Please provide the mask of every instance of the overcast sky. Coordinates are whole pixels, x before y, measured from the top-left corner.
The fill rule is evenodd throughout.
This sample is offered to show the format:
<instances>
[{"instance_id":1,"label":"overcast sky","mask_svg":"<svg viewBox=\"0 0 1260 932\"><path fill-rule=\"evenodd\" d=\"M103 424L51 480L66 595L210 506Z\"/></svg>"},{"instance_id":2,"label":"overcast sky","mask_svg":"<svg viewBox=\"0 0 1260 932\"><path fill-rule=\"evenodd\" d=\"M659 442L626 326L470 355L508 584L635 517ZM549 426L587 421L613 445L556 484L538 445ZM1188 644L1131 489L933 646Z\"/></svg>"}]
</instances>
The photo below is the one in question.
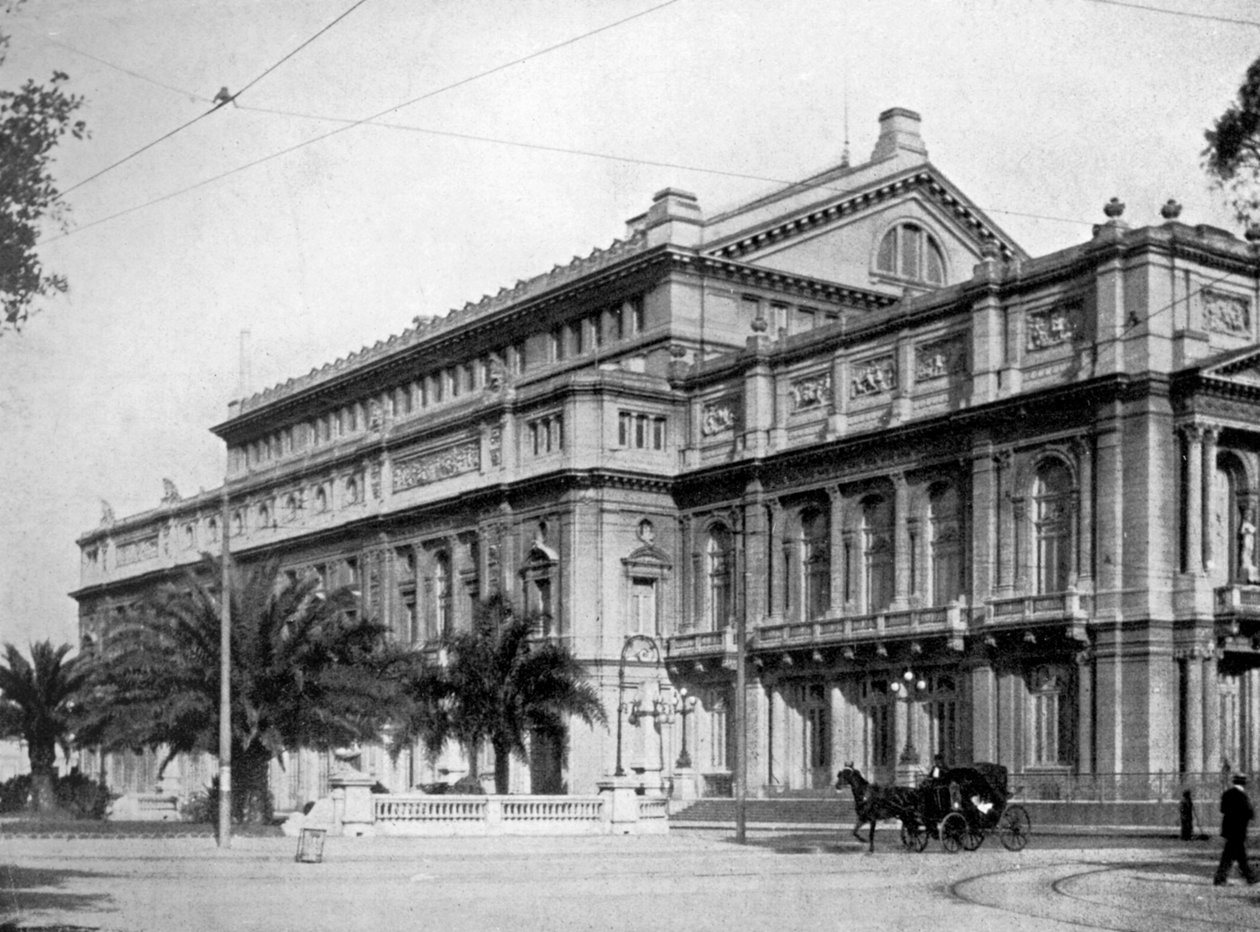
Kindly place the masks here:
<instances>
[{"instance_id":1,"label":"overcast sky","mask_svg":"<svg viewBox=\"0 0 1260 932\"><path fill-rule=\"evenodd\" d=\"M1102 0L673 0L160 0L31 0L0 23L14 37L0 87L67 71L93 135L60 148L55 172L65 190L207 111L218 88L246 89L237 100L70 193L70 235L50 231L41 252L49 269L68 275L72 290L0 344L0 640L75 639L76 537L98 523L104 498L120 517L158 505L166 476L186 495L221 483L225 457L209 427L223 420L238 382L239 333L252 331L252 392L406 329L415 316L439 314L611 242L662 186L694 190L706 212L838 161L844 143L846 86L853 161L869 158L879 112L894 105L919 111L931 160L1035 256L1082 242L1112 195L1126 201L1131 224L1160 223L1158 208L1171 196L1185 204L1184 221L1237 228L1199 169L1204 128L1233 98L1246 67L1260 52L1260 8L1251 0L1149 0L1149 5L1200 15L1169 15ZM391 127L346 124L385 112ZM286 61L288 55L353 7L346 16Z\"/></svg>"}]
</instances>

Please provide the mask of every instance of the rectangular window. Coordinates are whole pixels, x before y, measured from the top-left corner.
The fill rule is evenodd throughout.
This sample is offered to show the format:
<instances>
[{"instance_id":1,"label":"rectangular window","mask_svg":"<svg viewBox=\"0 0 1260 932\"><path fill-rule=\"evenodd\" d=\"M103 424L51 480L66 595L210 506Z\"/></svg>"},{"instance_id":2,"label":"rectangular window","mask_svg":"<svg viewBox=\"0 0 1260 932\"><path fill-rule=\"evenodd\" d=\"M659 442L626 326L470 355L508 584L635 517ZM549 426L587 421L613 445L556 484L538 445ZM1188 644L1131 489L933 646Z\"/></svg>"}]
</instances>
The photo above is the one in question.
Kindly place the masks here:
<instances>
[{"instance_id":1,"label":"rectangular window","mask_svg":"<svg viewBox=\"0 0 1260 932\"><path fill-rule=\"evenodd\" d=\"M647 423L648 419L646 415L640 414L635 417L635 423L634 444L637 449L644 449L647 445Z\"/></svg>"},{"instance_id":2,"label":"rectangular window","mask_svg":"<svg viewBox=\"0 0 1260 932\"><path fill-rule=\"evenodd\" d=\"M631 615L629 633L657 636L661 633L658 628L656 579L634 577L631 582Z\"/></svg>"},{"instance_id":3,"label":"rectangular window","mask_svg":"<svg viewBox=\"0 0 1260 932\"><path fill-rule=\"evenodd\" d=\"M465 391L470 393L476 390L476 380L475 367L471 364L466 364L462 366L463 386Z\"/></svg>"},{"instance_id":4,"label":"rectangular window","mask_svg":"<svg viewBox=\"0 0 1260 932\"><path fill-rule=\"evenodd\" d=\"M526 371L528 364L527 350L525 341L521 341L513 345L512 355L513 367L514 373L519 374Z\"/></svg>"},{"instance_id":5,"label":"rectangular window","mask_svg":"<svg viewBox=\"0 0 1260 932\"><path fill-rule=\"evenodd\" d=\"M630 412L619 412L618 421L618 446L625 447L629 445L632 429L633 416Z\"/></svg>"},{"instance_id":6,"label":"rectangular window","mask_svg":"<svg viewBox=\"0 0 1260 932\"><path fill-rule=\"evenodd\" d=\"M811 330L816 326L816 315L814 310L806 308L797 308L797 330L800 332Z\"/></svg>"},{"instance_id":7,"label":"rectangular window","mask_svg":"<svg viewBox=\"0 0 1260 932\"><path fill-rule=\"evenodd\" d=\"M445 372L445 379L450 398L455 399L460 393L460 387L459 373L456 367L450 367Z\"/></svg>"},{"instance_id":8,"label":"rectangular window","mask_svg":"<svg viewBox=\"0 0 1260 932\"><path fill-rule=\"evenodd\" d=\"M574 355L581 355L585 350L585 326L583 321L579 321L572 324L568 327Z\"/></svg>"},{"instance_id":9,"label":"rectangular window","mask_svg":"<svg viewBox=\"0 0 1260 932\"><path fill-rule=\"evenodd\" d=\"M655 417L652 423L652 437L653 449L662 451L665 447L665 417Z\"/></svg>"},{"instance_id":10,"label":"rectangular window","mask_svg":"<svg viewBox=\"0 0 1260 932\"><path fill-rule=\"evenodd\" d=\"M646 323L645 318L645 313L642 298L635 297L629 302L632 334L637 335L644 332Z\"/></svg>"},{"instance_id":11,"label":"rectangular window","mask_svg":"<svg viewBox=\"0 0 1260 932\"><path fill-rule=\"evenodd\" d=\"M564 441L562 416L558 413L533 420L527 423L530 449L535 456L543 454L562 450Z\"/></svg>"},{"instance_id":12,"label":"rectangular window","mask_svg":"<svg viewBox=\"0 0 1260 932\"><path fill-rule=\"evenodd\" d=\"M590 332L590 346L597 351L603 344L602 319L602 312L597 312L588 318L588 325Z\"/></svg>"},{"instance_id":13,"label":"rectangular window","mask_svg":"<svg viewBox=\"0 0 1260 932\"><path fill-rule=\"evenodd\" d=\"M561 326L557 326L552 329L550 336L552 353L552 361L556 362L563 361L566 357L566 345L564 328Z\"/></svg>"}]
</instances>

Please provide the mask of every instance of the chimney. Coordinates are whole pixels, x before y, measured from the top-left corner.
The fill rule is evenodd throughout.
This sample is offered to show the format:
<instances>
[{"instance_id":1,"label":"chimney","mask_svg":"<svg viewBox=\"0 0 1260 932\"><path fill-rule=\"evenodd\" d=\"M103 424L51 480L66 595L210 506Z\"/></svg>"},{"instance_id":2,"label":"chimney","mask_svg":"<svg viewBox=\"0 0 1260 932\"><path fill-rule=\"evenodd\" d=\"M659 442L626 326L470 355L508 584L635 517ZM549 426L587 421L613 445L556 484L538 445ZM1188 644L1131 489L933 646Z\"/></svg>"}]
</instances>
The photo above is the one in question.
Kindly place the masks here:
<instances>
[{"instance_id":1,"label":"chimney","mask_svg":"<svg viewBox=\"0 0 1260 932\"><path fill-rule=\"evenodd\" d=\"M926 147L920 135L921 116L916 112L905 108L897 107L886 110L879 115L880 133L872 155L872 161L878 161L894 156L900 149L926 157L927 153Z\"/></svg>"},{"instance_id":2,"label":"chimney","mask_svg":"<svg viewBox=\"0 0 1260 932\"><path fill-rule=\"evenodd\" d=\"M653 203L642 219L642 227L647 233L650 245L655 245L659 242L668 242L685 246L697 246L700 241L700 229L703 223L703 215L695 195L675 188L666 188L654 194ZM633 218L631 223L640 219Z\"/></svg>"}]
</instances>

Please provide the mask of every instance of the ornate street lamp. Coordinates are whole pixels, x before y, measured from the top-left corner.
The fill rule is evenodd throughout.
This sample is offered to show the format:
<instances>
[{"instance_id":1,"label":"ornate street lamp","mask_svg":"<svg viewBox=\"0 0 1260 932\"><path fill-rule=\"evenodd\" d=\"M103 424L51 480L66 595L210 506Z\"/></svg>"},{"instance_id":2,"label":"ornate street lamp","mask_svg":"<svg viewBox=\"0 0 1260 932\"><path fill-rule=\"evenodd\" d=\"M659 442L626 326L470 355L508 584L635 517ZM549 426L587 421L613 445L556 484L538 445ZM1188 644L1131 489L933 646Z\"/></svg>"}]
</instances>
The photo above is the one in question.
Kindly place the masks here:
<instances>
[{"instance_id":1,"label":"ornate street lamp","mask_svg":"<svg viewBox=\"0 0 1260 932\"><path fill-rule=\"evenodd\" d=\"M695 711L697 703L697 697L689 694L684 686L676 694L674 698L674 712L681 720L681 751L675 763L676 769L691 769L692 761L688 750L687 729L687 717Z\"/></svg>"},{"instance_id":2,"label":"ornate street lamp","mask_svg":"<svg viewBox=\"0 0 1260 932\"><path fill-rule=\"evenodd\" d=\"M623 766L622 749L623 717L628 714L631 725L637 724L639 716L646 713L641 708L641 701L638 697L629 703L624 702L625 668L628 659L632 658L642 662L660 662L660 652L655 640L647 635L635 634L627 637L621 649L618 672L618 703L616 760L614 776L621 777L626 775Z\"/></svg>"},{"instance_id":3,"label":"ornate street lamp","mask_svg":"<svg viewBox=\"0 0 1260 932\"><path fill-rule=\"evenodd\" d=\"M902 675L901 680L895 680L890 687L895 694L906 701L906 740L900 759L900 764L907 765L919 763L918 752L913 743L911 709L916 696L926 693L929 685L923 676L908 668Z\"/></svg>"}]
</instances>

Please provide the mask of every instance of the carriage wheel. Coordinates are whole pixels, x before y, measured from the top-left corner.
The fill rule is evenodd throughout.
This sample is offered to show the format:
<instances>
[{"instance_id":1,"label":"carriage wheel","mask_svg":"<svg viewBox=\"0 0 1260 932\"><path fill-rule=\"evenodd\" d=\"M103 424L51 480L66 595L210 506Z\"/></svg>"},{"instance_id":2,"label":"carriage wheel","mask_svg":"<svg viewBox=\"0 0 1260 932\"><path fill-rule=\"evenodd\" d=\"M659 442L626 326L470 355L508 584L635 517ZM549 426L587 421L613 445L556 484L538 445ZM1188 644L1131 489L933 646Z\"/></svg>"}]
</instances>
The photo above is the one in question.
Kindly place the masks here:
<instances>
[{"instance_id":1,"label":"carriage wheel","mask_svg":"<svg viewBox=\"0 0 1260 932\"><path fill-rule=\"evenodd\" d=\"M974 828L968 823L966 831L963 835L961 840L964 850L969 852L977 850L982 844L985 838L984 831Z\"/></svg>"},{"instance_id":2,"label":"carriage wheel","mask_svg":"<svg viewBox=\"0 0 1260 932\"><path fill-rule=\"evenodd\" d=\"M1031 823L1027 811L1021 806L1015 805L1006 808L999 820L998 826L999 838L1005 848L1012 851L1020 851L1026 846L1030 837Z\"/></svg>"},{"instance_id":3,"label":"carriage wheel","mask_svg":"<svg viewBox=\"0 0 1260 932\"><path fill-rule=\"evenodd\" d=\"M964 848L971 833L966 819L960 812L949 812L940 824L939 831L942 844L946 852L955 853Z\"/></svg>"},{"instance_id":4,"label":"carriage wheel","mask_svg":"<svg viewBox=\"0 0 1260 932\"><path fill-rule=\"evenodd\" d=\"M925 849L928 839L927 826L917 823L909 823L903 822L901 826L901 842L908 851L921 852Z\"/></svg>"}]
</instances>

